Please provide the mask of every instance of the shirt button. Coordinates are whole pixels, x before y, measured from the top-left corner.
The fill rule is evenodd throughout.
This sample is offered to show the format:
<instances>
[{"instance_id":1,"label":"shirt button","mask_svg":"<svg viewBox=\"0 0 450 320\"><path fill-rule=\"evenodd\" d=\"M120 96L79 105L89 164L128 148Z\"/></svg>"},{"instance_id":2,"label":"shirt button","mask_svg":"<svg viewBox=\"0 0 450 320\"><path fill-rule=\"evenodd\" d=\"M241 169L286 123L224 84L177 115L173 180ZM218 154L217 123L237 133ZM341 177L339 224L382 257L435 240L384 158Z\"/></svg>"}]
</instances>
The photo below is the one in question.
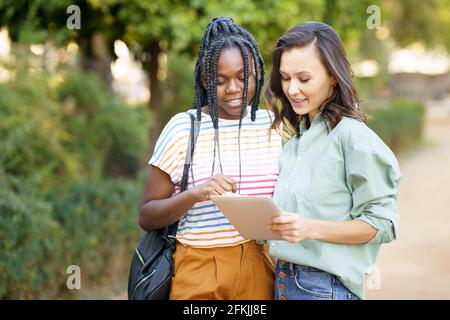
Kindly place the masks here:
<instances>
[{"instance_id":1,"label":"shirt button","mask_svg":"<svg viewBox=\"0 0 450 320\"><path fill-rule=\"evenodd\" d=\"M286 274L282 271L280 273L279 271L279 275L281 278L285 278Z\"/></svg>"},{"instance_id":2,"label":"shirt button","mask_svg":"<svg viewBox=\"0 0 450 320\"><path fill-rule=\"evenodd\" d=\"M281 295L280 298L280 300L287 300L287 298L286 297Z\"/></svg>"},{"instance_id":3,"label":"shirt button","mask_svg":"<svg viewBox=\"0 0 450 320\"><path fill-rule=\"evenodd\" d=\"M287 287L283 284L280 284L279 287L280 290L283 290Z\"/></svg>"}]
</instances>

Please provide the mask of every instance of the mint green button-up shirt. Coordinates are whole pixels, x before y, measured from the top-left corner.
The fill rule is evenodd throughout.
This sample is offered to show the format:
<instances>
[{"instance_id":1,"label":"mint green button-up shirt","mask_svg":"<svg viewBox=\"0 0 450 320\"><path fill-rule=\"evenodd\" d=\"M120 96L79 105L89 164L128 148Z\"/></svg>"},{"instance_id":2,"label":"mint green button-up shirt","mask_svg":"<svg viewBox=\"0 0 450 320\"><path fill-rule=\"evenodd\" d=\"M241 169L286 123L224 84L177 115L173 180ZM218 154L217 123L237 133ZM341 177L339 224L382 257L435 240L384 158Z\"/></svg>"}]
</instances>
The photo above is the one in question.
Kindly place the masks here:
<instances>
[{"instance_id":1,"label":"mint green button-up shirt","mask_svg":"<svg viewBox=\"0 0 450 320\"><path fill-rule=\"evenodd\" d=\"M393 153L374 132L363 123L345 116L334 129L328 133L324 116L320 113L313 118L310 128L306 127L305 120L300 123L300 138L296 137L287 142L282 151L280 162L280 174L274 190L274 201L283 210L296 213L306 218L333 221L342 221L361 219L377 229L376 236L366 244L338 244L312 240L307 240L293 244L286 241L268 241L270 254L276 258L288 261L292 263L314 267L335 275L340 279L347 288L360 298L364 298L364 282L366 273L375 263L381 244L397 239L399 224L399 217L397 202L400 178L400 171L398 163Z\"/></svg>"}]
</instances>

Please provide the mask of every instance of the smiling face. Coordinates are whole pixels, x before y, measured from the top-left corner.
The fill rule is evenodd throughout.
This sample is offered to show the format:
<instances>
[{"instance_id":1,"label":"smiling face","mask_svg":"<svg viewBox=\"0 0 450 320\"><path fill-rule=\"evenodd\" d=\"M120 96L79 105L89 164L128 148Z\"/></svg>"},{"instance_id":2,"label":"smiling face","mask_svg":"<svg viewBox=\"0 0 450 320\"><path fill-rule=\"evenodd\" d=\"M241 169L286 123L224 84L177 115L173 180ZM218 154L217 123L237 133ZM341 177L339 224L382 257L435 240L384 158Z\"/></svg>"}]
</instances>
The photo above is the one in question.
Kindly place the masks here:
<instances>
[{"instance_id":1,"label":"smiling face","mask_svg":"<svg viewBox=\"0 0 450 320\"><path fill-rule=\"evenodd\" d=\"M217 102L219 118L238 120L240 116L244 91L244 61L240 49L236 48L226 48L221 50L218 60L217 73ZM250 56L249 65L248 92L246 106L251 103L255 90L255 74L253 60ZM207 111L207 107L202 110Z\"/></svg>"},{"instance_id":2,"label":"smiling face","mask_svg":"<svg viewBox=\"0 0 450 320\"><path fill-rule=\"evenodd\" d=\"M289 101L294 111L298 115L303 115L308 114L310 121L320 111L320 107L331 94L336 81L333 77L329 75L320 58L319 53L314 43L304 47L295 47L284 51L281 56L279 73L280 71L282 89Z\"/></svg>"}]
</instances>

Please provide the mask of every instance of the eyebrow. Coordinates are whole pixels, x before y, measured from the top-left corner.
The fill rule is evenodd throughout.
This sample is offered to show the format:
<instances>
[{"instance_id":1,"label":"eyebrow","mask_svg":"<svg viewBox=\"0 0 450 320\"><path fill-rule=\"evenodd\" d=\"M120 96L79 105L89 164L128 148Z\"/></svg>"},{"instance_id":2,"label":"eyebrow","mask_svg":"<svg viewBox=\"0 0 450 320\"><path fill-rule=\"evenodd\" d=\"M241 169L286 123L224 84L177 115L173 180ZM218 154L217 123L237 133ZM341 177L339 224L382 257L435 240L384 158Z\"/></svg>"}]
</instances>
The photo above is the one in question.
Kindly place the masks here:
<instances>
[{"instance_id":1,"label":"eyebrow","mask_svg":"<svg viewBox=\"0 0 450 320\"><path fill-rule=\"evenodd\" d=\"M293 74L295 75L306 74L311 75L311 73L307 71L300 71ZM289 75L289 73L284 71L280 69L279 68L280 73L284 73L288 75Z\"/></svg>"}]
</instances>

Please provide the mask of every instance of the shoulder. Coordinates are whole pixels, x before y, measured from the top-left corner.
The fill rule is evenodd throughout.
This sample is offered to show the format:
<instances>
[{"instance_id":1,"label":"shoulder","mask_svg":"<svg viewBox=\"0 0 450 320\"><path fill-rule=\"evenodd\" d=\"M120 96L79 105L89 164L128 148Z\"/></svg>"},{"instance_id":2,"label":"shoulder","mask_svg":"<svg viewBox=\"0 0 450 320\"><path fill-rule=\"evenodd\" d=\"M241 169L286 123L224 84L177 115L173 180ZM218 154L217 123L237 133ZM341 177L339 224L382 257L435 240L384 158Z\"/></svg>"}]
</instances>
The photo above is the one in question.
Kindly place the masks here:
<instances>
[{"instance_id":1,"label":"shoulder","mask_svg":"<svg viewBox=\"0 0 450 320\"><path fill-rule=\"evenodd\" d=\"M189 115L185 112L180 112L171 117L164 127L157 141L156 150L163 148L164 146L168 146L173 144L180 143L184 142L187 138L189 134L191 126L191 119ZM187 112L191 112L190 110Z\"/></svg>"},{"instance_id":2,"label":"shoulder","mask_svg":"<svg viewBox=\"0 0 450 320\"><path fill-rule=\"evenodd\" d=\"M383 143L376 133L371 129L363 122L359 120L349 117L343 117L335 129L337 131L336 134L343 144L349 147L353 145L358 145L363 144L370 141L374 141Z\"/></svg>"},{"instance_id":3,"label":"shoulder","mask_svg":"<svg viewBox=\"0 0 450 320\"><path fill-rule=\"evenodd\" d=\"M176 136L181 134L181 135L187 131L189 131L191 126L191 119L188 113L187 112L191 112L191 110L190 110L186 112L182 112L176 114L172 117L170 119L166 124L161 134L162 135Z\"/></svg>"},{"instance_id":4,"label":"shoulder","mask_svg":"<svg viewBox=\"0 0 450 320\"><path fill-rule=\"evenodd\" d=\"M188 113L192 113L193 111L194 110L189 110L187 111L178 113L171 117L169 121L167 122L166 127L170 126L171 127L184 126L188 125L190 128L191 120L191 119Z\"/></svg>"},{"instance_id":5,"label":"shoulder","mask_svg":"<svg viewBox=\"0 0 450 320\"><path fill-rule=\"evenodd\" d=\"M335 128L339 128L341 134L345 133L349 134L348 133L356 131L361 132L365 132L367 128L368 129L370 130L365 123L359 120L350 117L344 116L343 116L341 120Z\"/></svg>"},{"instance_id":6,"label":"shoulder","mask_svg":"<svg viewBox=\"0 0 450 320\"><path fill-rule=\"evenodd\" d=\"M373 157L373 159L381 158L385 159L389 159L388 162L397 164L396 157L392 151L376 133L363 122L349 117L344 117L336 128L340 125L340 130L338 134L345 152L351 152Z\"/></svg>"},{"instance_id":7,"label":"shoulder","mask_svg":"<svg viewBox=\"0 0 450 320\"><path fill-rule=\"evenodd\" d=\"M271 125L274 119L274 114L273 112L266 109L257 109L256 114L255 121L251 121L250 116L250 115L247 116L246 123L250 125L254 128L262 129L265 131L270 130ZM279 133L275 133L276 136ZM271 130L272 131L277 131L275 130Z\"/></svg>"},{"instance_id":8,"label":"shoulder","mask_svg":"<svg viewBox=\"0 0 450 320\"><path fill-rule=\"evenodd\" d=\"M256 117L255 121L268 124L270 125L272 122L274 118L274 114L272 111L265 109L258 109L256 112Z\"/></svg>"},{"instance_id":9,"label":"shoulder","mask_svg":"<svg viewBox=\"0 0 450 320\"><path fill-rule=\"evenodd\" d=\"M282 144L282 139L281 130L271 129L272 122L273 122L275 117L273 112L269 110L265 109L258 109L256 113L256 117L255 122L248 122L255 126L263 133L268 135L270 143L276 146L279 145L281 150Z\"/></svg>"}]
</instances>

